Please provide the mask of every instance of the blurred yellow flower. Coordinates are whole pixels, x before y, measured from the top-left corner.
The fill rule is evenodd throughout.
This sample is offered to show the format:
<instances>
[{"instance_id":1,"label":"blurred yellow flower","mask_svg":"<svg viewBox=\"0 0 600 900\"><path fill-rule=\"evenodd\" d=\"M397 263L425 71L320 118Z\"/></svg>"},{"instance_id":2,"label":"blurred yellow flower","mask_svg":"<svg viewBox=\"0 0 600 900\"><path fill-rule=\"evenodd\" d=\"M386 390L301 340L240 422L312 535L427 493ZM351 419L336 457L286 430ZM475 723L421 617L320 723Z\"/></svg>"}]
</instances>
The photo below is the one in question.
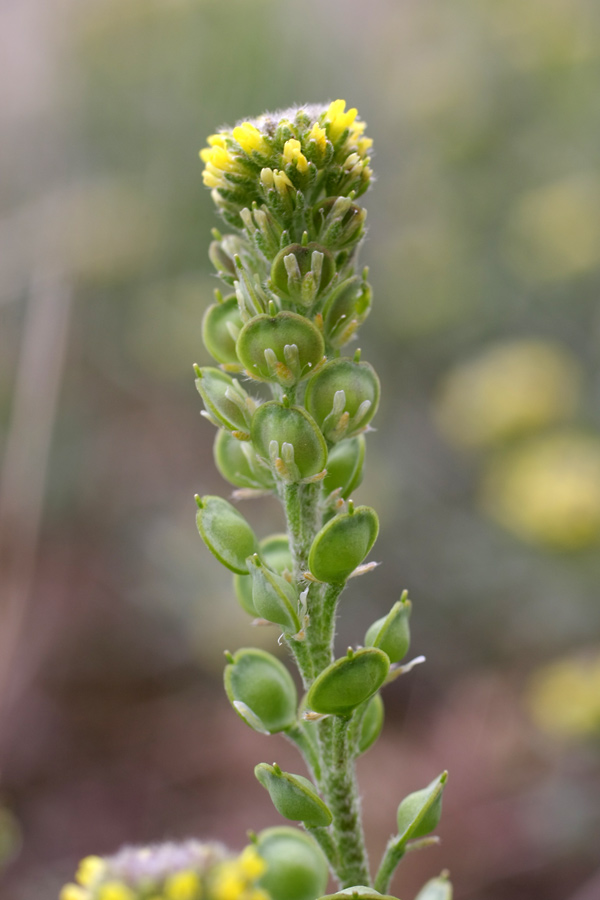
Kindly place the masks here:
<instances>
[{"instance_id":1,"label":"blurred yellow flower","mask_svg":"<svg viewBox=\"0 0 600 900\"><path fill-rule=\"evenodd\" d=\"M583 737L593 734L600 734L600 653L596 652L592 657L571 656L549 664L539 669L532 677L526 692L526 702L535 723L542 731L562 737Z\"/></svg>"},{"instance_id":2,"label":"blurred yellow flower","mask_svg":"<svg viewBox=\"0 0 600 900\"><path fill-rule=\"evenodd\" d=\"M485 447L564 420L574 411L578 400L581 377L580 367L569 351L553 341L532 338L500 343L486 349L476 357L452 369L441 382L434 408L434 415L441 430L450 442L460 447L473 448Z\"/></svg>"},{"instance_id":3,"label":"blurred yellow flower","mask_svg":"<svg viewBox=\"0 0 600 900\"><path fill-rule=\"evenodd\" d=\"M576 432L565 432L531 439L509 450L492 460L485 475L481 492L481 504L491 517L521 538L561 550L575 550L591 546L600 540L600 438Z\"/></svg>"}]
</instances>

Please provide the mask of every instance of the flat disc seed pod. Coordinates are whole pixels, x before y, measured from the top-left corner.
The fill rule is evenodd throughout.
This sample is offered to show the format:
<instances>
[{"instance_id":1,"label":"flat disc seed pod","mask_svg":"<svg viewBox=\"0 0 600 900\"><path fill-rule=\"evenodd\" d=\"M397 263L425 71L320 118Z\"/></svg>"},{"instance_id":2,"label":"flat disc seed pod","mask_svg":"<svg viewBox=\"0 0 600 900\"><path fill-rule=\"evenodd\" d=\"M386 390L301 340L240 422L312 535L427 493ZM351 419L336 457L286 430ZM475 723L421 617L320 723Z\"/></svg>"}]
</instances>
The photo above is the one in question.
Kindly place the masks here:
<instances>
[{"instance_id":1,"label":"flat disc seed pod","mask_svg":"<svg viewBox=\"0 0 600 900\"><path fill-rule=\"evenodd\" d=\"M285 632L297 633L300 629L300 621L298 615L298 595L294 586L281 576L269 570L260 560L259 555L255 554L247 560L248 566L252 580L252 604L259 616L282 627Z\"/></svg>"},{"instance_id":2,"label":"flat disc seed pod","mask_svg":"<svg viewBox=\"0 0 600 900\"><path fill-rule=\"evenodd\" d=\"M222 477L237 488L257 490L274 490L274 482L270 469L259 460L250 442L237 440L230 432L220 428L214 442L213 452L215 464Z\"/></svg>"},{"instance_id":3,"label":"flat disc seed pod","mask_svg":"<svg viewBox=\"0 0 600 900\"><path fill-rule=\"evenodd\" d=\"M337 660L318 675L308 692L306 702L308 708L320 714L350 715L355 708L375 693L383 684L389 670L390 663L385 653L374 648L364 648L354 652L350 650L347 656Z\"/></svg>"},{"instance_id":4,"label":"flat disc seed pod","mask_svg":"<svg viewBox=\"0 0 600 900\"><path fill-rule=\"evenodd\" d=\"M258 542L250 525L232 504L218 496L196 497L198 508L196 520L198 530L207 547L224 566L237 573L248 574L246 559L258 550Z\"/></svg>"},{"instance_id":5,"label":"flat disc seed pod","mask_svg":"<svg viewBox=\"0 0 600 900\"><path fill-rule=\"evenodd\" d=\"M307 384L305 399L306 407L321 429L327 440L334 442L355 435L365 428L373 417L378 407L380 392L379 378L370 364L345 358L331 360L318 370L310 379Z\"/></svg>"},{"instance_id":6,"label":"flat disc seed pod","mask_svg":"<svg viewBox=\"0 0 600 900\"><path fill-rule=\"evenodd\" d=\"M208 307L204 316L202 324L202 336L203 342L212 357L221 364L239 367L236 351L236 341L243 324L239 311L237 297L233 295Z\"/></svg>"},{"instance_id":7,"label":"flat disc seed pod","mask_svg":"<svg viewBox=\"0 0 600 900\"><path fill-rule=\"evenodd\" d=\"M331 296L327 301L323 309L324 331L326 340L333 348L338 349L344 346L354 335L358 327L366 318L370 310L372 294L370 286L364 279L355 276L348 279L333 291Z\"/></svg>"},{"instance_id":8,"label":"flat disc seed pod","mask_svg":"<svg viewBox=\"0 0 600 900\"><path fill-rule=\"evenodd\" d=\"M335 490L339 490L341 498L347 499L361 483L366 449L366 443L363 435L358 435L357 437L342 441L332 447L328 454L327 465L327 474L323 482L325 495Z\"/></svg>"},{"instance_id":9,"label":"flat disc seed pod","mask_svg":"<svg viewBox=\"0 0 600 900\"><path fill-rule=\"evenodd\" d=\"M270 570L280 575L286 570L291 572L293 567L292 559L289 547L289 540L287 534L276 534L263 539L259 545L259 556ZM243 609L251 616L258 617L258 613L254 606L253 599L252 579L251 575L246 573L234 575L234 589L239 602Z\"/></svg>"},{"instance_id":10,"label":"flat disc seed pod","mask_svg":"<svg viewBox=\"0 0 600 900\"><path fill-rule=\"evenodd\" d=\"M304 307L311 306L330 283L335 274L335 264L331 253L322 245L312 242L305 245L292 244L282 249L274 259L271 271L271 279L274 289Z\"/></svg>"},{"instance_id":11,"label":"flat disc seed pod","mask_svg":"<svg viewBox=\"0 0 600 900\"><path fill-rule=\"evenodd\" d=\"M197 368L196 387L203 400L208 414L215 424L225 427L241 440L247 440L250 435L250 425L255 404L238 382L229 375L219 369L211 367Z\"/></svg>"},{"instance_id":12,"label":"flat disc seed pod","mask_svg":"<svg viewBox=\"0 0 600 900\"><path fill-rule=\"evenodd\" d=\"M322 362L324 354L324 342L321 333L308 319L293 312L283 311L274 316L262 315L256 316L248 321L239 334L236 347L237 356L249 375L258 380L278 383L286 387L292 386L310 375L315 368Z\"/></svg>"},{"instance_id":13,"label":"flat disc seed pod","mask_svg":"<svg viewBox=\"0 0 600 900\"><path fill-rule=\"evenodd\" d=\"M443 772L426 787L407 796L400 804L397 812L398 834L403 842L425 836L432 832L437 826L441 816L442 796L447 777L447 772Z\"/></svg>"},{"instance_id":14,"label":"flat disc seed pod","mask_svg":"<svg viewBox=\"0 0 600 900\"><path fill-rule=\"evenodd\" d=\"M278 766L261 763L255 767L255 775L260 784L268 791L275 807L280 814L293 821L300 821L311 827L319 827L328 826L332 820L331 812L318 795L314 785L304 776L283 772Z\"/></svg>"},{"instance_id":15,"label":"flat disc seed pod","mask_svg":"<svg viewBox=\"0 0 600 900\"><path fill-rule=\"evenodd\" d=\"M405 592L400 600L393 606L388 615L374 622L369 628L365 636L365 645L378 647L386 653L392 663L399 662L406 654L410 646L410 634L409 621L412 605Z\"/></svg>"},{"instance_id":16,"label":"flat disc seed pod","mask_svg":"<svg viewBox=\"0 0 600 900\"><path fill-rule=\"evenodd\" d=\"M288 826L280 826L263 830L258 835L254 845L258 853L266 863L266 870L258 884L268 893L273 900L315 900L326 889L329 877L329 870L324 854L312 837L296 828Z\"/></svg>"},{"instance_id":17,"label":"flat disc seed pod","mask_svg":"<svg viewBox=\"0 0 600 900\"><path fill-rule=\"evenodd\" d=\"M225 668L224 677L225 689L228 697L240 717L257 730L263 730L269 733L277 733L291 726L296 721L297 693L293 680L287 669L278 659L268 652L253 648L242 648L235 653ZM262 729L257 728L252 717L245 714L248 709L262 725Z\"/></svg>"},{"instance_id":18,"label":"flat disc seed pod","mask_svg":"<svg viewBox=\"0 0 600 900\"><path fill-rule=\"evenodd\" d=\"M372 697L367 706L361 725L360 734L358 742L358 753L362 754L372 746L380 735L383 726L385 713L384 706L380 693L376 693Z\"/></svg>"},{"instance_id":19,"label":"flat disc seed pod","mask_svg":"<svg viewBox=\"0 0 600 900\"><path fill-rule=\"evenodd\" d=\"M269 401L258 408L252 420L251 439L259 455L270 461L277 475L290 483L299 481L316 475L324 470L327 458L327 449L324 438L311 416L302 407L288 407L276 401Z\"/></svg>"},{"instance_id":20,"label":"flat disc seed pod","mask_svg":"<svg viewBox=\"0 0 600 900\"><path fill-rule=\"evenodd\" d=\"M343 584L358 565L362 563L374 544L378 534L379 524L377 515L371 507L361 506L354 509L350 504L349 512L338 515L325 524L315 537L311 547L308 560L310 572L319 581L334 584Z\"/></svg>"},{"instance_id":21,"label":"flat disc seed pod","mask_svg":"<svg viewBox=\"0 0 600 900\"><path fill-rule=\"evenodd\" d=\"M373 889L363 886L354 886L345 889L337 893L323 896L318 900L354 900L354 898L360 898L360 900L398 900L391 895L387 895L381 894Z\"/></svg>"}]
</instances>

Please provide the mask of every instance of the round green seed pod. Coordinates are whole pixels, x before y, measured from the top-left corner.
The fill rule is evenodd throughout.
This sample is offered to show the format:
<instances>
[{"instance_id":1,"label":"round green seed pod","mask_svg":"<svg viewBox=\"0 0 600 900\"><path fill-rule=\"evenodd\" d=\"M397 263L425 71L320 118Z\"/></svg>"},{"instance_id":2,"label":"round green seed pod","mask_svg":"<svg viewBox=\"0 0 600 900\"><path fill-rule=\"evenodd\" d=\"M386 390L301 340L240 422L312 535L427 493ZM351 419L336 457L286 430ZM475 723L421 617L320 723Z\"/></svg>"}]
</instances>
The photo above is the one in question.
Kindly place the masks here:
<instances>
[{"instance_id":1,"label":"round green seed pod","mask_svg":"<svg viewBox=\"0 0 600 900\"><path fill-rule=\"evenodd\" d=\"M278 659L268 652L254 648L242 648L235 653L225 668L224 677L225 690L229 699L239 716L254 729L273 734L284 730L296 721L297 693L293 680L288 670Z\"/></svg>"},{"instance_id":2,"label":"round green seed pod","mask_svg":"<svg viewBox=\"0 0 600 900\"><path fill-rule=\"evenodd\" d=\"M426 787L407 796L400 804L397 811L398 833L403 842L428 835L437 827L441 816L443 790L447 779L447 772L443 772Z\"/></svg>"},{"instance_id":3,"label":"round green seed pod","mask_svg":"<svg viewBox=\"0 0 600 900\"><path fill-rule=\"evenodd\" d=\"M415 900L452 900L453 896L453 892L452 885L447 874L442 872L442 875L427 882L416 897Z\"/></svg>"},{"instance_id":4,"label":"round green seed pod","mask_svg":"<svg viewBox=\"0 0 600 900\"><path fill-rule=\"evenodd\" d=\"M245 518L227 501L220 497L211 495L196 499L198 507L196 522L199 533L207 547L224 566L237 573L248 573L246 559L258 550L258 542L251 527Z\"/></svg>"},{"instance_id":5,"label":"round green seed pod","mask_svg":"<svg viewBox=\"0 0 600 900\"><path fill-rule=\"evenodd\" d=\"M372 300L372 293L369 283L354 276L342 282L334 291L324 306L323 313L324 333L327 343L336 349L343 347L354 335L357 329L364 321L369 314Z\"/></svg>"},{"instance_id":6,"label":"round green seed pod","mask_svg":"<svg viewBox=\"0 0 600 900\"><path fill-rule=\"evenodd\" d=\"M343 584L357 566L361 564L371 549L378 535L379 525L377 514L371 507L360 506L355 509L351 505L349 512L338 515L325 524L315 537L309 553L309 570L318 581L335 584Z\"/></svg>"},{"instance_id":7,"label":"round green seed pod","mask_svg":"<svg viewBox=\"0 0 600 900\"><path fill-rule=\"evenodd\" d=\"M253 606L259 616L282 627L285 632L295 634L300 631L300 622L298 614L298 595L294 586L281 576L269 570L261 561L257 553L246 561L248 566L252 580L252 600Z\"/></svg>"},{"instance_id":8,"label":"round green seed pod","mask_svg":"<svg viewBox=\"0 0 600 900\"><path fill-rule=\"evenodd\" d=\"M383 727L385 710L383 701L381 697L380 693L375 693L369 702L364 715L361 725L361 729L358 744L358 753L362 754L368 750L375 742L379 736Z\"/></svg>"},{"instance_id":9,"label":"round green seed pod","mask_svg":"<svg viewBox=\"0 0 600 900\"><path fill-rule=\"evenodd\" d=\"M320 368L308 381L305 396L305 406L318 424L327 440L334 442L353 436L363 430L372 419L378 407L380 392L380 385L378 377L371 365L365 362L356 362L346 357L332 360Z\"/></svg>"},{"instance_id":10,"label":"round green seed pod","mask_svg":"<svg viewBox=\"0 0 600 900\"><path fill-rule=\"evenodd\" d=\"M266 871L257 884L271 895L272 900L314 900L326 889L329 877L328 865L323 853L313 838L304 832L289 826L267 828L259 833L254 846L267 865Z\"/></svg>"},{"instance_id":11,"label":"round green seed pod","mask_svg":"<svg viewBox=\"0 0 600 900\"><path fill-rule=\"evenodd\" d=\"M383 651L372 648L364 648L355 652L349 651L348 655L337 660L317 676L307 694L306 703L308 708L322 714L349 715L357 706L379 690L385 680L390 666L389 659Z\"/></svg>"},{"instance_id":12,"label":"round green seed pod","mask_svg":"<svg viewBox=\"0 0 600 900\"><path fill-rule=\"evenodd\" d=\"M405 592L400 601L394 604L388 615L379 619L370 626L365 636L365 646L373 646L382 649L388 656L392 663L399 662L406 654L410 646L410 632L409 621L412 605Z\"/></svg>"},{"instance_id":13,"label":"round green seed pod","mask_svg":"<svg viewBox=\"0 0 600 900\"><path fill-rule=\"evenodd\" d=\"M241 441L237 439L229 432L219 428L216 436L213 448L214 461L219 472L225 480L236 487L257 490L273 490L275 486L271 471L257 457L253 447L249 441Z\"/></svg>"},{"instance_id":14,"label":"round green seed pod","mask_svg":"<svg viewBox=\"0 0 600 900\"><path fill-rule=\"evenodd\" d=\"M366 449L366 442L362 434L348 440L342 441L333 446L328 455L327 462L327 474L323 482L325 495L339 489L341 497L345 499L352 494L361 483Z\"/></svg>"},{"instance_id":15,"label":"round green seed pod","mask_svg":"<svg viewBox=\"0 0 600 900\"><path fill-rule=\"evenodd\" d=\"M270 570L280 575L286 570L291 572L293 565L287 534L276 534L263 539L259 545L259 556ZM251 616L258 618L259 614L254 607L252 593L252 579L250 574L235 574L234 579L234 589L238 600L243 609Z\"/></svg>"},{"instance_id":16,"label":"round green seed pod","mask_svg":"<svg viewBox=\"0 0 600 900\"><path fill-rule=\"evenodd\" d=\"M353 900L353 898L360 898L360 900L396 900L398 899L390 895L383 895L376 891L372 888L364 886L352 886L334 894L326 895L318 900Z\"/></svg>"},{"instance_id":17,"label":"round green seed pod","mask_svg":"<svg viewBox=\"0 0 600 900\"><path fill-rule=\"evenodd\" d=\"M239 363L236 352L236 338L244 325L239 312L237 297L232 295L208 307L204 315L202 323L202 337L204 345L213 358L218 362L225 365L235 365Z\"/></svg>"},{"instance_id":18,"label":"round green seed pod","mask_svg":"<svg viewBox=\"0 0 600 900\"><path fill-rule=\"evenodd\" d=\"M353 203L348 197L334 197L325 198L314 208L313 221L320 242L335 252L357 243L363 234L366 210Z\"/></svg>"},{"instance_id":19,"label":"round green seed pod","mask_svg":"<svg viewBox=\"0 0 600 900\"><path fill-rule=\"evenodd\" d=\"M251 438L258 454L265 459L269 460L277 476L290 483L311 477L323 471L327 458L327 449L323 436L311 416L302 407L287 407L276 401L268 401L257 409L252 419Z\"/></svg>"},{"instance_id":20,"label":"round green seed pod","mask_svg":"<svg viewBox=\"0 0 600 900\"><path fill-rule=\"evenodd\" d=\"M332 255L326 247L313 242L304 246L300 244L291 244L281 250L274 259L271 271L271 281L274 288L283 295L304 306L310 306L330 283L335 274L335 263Z\"/></svg>"},{"instance_id":21,"label":"round green seed pod","mask_svg":"<svg viewBox=\"0 0 600 900\"><path fill-rule=\"evenodd\" d=\"M283 311L274 316L262 315L256 316L249 320L241 331L237 340L236 349L237 356L251 377L261 381L277 382L286 388L292 386L309 376L312 372L323 360L325 349L322 334L310 320L293 312Z\"/></svg>"},{"instance_id":22,"label":"round green seed pod","mask_svg":"<svg viewBox=\"0 0 600 900\"><path fill-rule=\"evenodd\" d=\"M215 423L228 429L239 439L245 440L249 439L250 427L254 406L253 401L238 382L229 375L219 369L211 367L197 368L196 387L204 402L206 410L209 416Z\"/></svg>"},{"instance_id":23,"label":"round green seed pod","mask_svg":"<svg viewBox=\"0 0 600 900\"><path fill-rule=\"evenodd\" d=\"M328 826L332 820L332 813L318 795L314 786L308 779L302 776L284 772L276 765L272 766L265 763L261 763L255 767L255 775L260 784L269 792L272 801L278 812L286 818L295 821L300 821L311 827Z\"/></svg>"}]
</instances>

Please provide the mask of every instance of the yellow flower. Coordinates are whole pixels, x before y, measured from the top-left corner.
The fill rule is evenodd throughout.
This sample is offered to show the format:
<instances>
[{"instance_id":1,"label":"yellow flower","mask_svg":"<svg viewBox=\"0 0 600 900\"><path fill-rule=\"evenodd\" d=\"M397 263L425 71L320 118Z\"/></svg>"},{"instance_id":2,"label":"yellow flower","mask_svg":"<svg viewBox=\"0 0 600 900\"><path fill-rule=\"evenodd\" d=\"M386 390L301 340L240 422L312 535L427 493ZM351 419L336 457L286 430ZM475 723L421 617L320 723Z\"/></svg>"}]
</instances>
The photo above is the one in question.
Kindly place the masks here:
<instances>
[{"instance_id":1,"label":"yellow flower","mask_svg":"<svg viewBox=\"0 0 600 900\"><path fill-rule=\"evenodd\" d=\"M591 658L569 657L544 666L533 675L527 693L527 703L535 723L544 731L563 737L581 737L595 733L600 733L600 655Z\"/></svg>"},{"instance_id":2,"label":"yellow flower","mask_svg":"<svg viewBox=\"0 0 600 900\"><path fill-rule=\"evenodd\" d=\"M326 148L327 135L324 129L320 127L318 123L315 123L308 135L307 139L315 141L320 151L324 152Z\"/></svg>"},{"instance_id":3,"label":"yellow flower","mask_svg":"<svg viewBox=\"0 0 600 900\"><path fill-rule=\"evenodd\" d=\"M327 124L327 130L329 138L335 143L345 130L351 127L357 115L357 109L355 108L345 111L346 101L339 99L332 102L327 110L325 120Z\"/></svg>"},{"instance_id":4,"label":"yellow flower","mask_svg":"<svg viewBox=\"0 0 600 900\"><path fill-rule=\"evenodd\" d=\"M214 879L212 893L214 900L238 900L245 891L247 886L247 880L241 871L237 862L229 862L222 865L219 869Z\"/></svg>"},{"instance_id":5,"label":"yellow flower","mask_svg":"<svg viewBox=\"0 0 600 900\"><path fill-rule=\"evenodd\" d=\"M184 870L169 877L165 886L165 892L166 900L198 900L201 896L201 883L199 875L194 870Z\"/></svg>"},{"instance_id":6,"label":"yellow flower","mask_svg":"<svg viewBox=\"0 0 600 900\"><path fill-rule=\"evenodd\" d=\"M246 878L253 881L259 878L266 871L266 863L254 846L248 846L242 852L238 861L240 869Z\"/></svg>"},{"instance_id":7,"label":"yellow flower","mask_svg":"<svg viewBox=\"0 0 600 900\"><path fill-rule=\"evenodd\" d=\"M90 900L90 894L84 888L72 883L69 883L64 886L61 891L59 896L59 900Z\"/></svg>"},{"instance_id":8,"label":"yellow flower","mask_svg":"<svg viewBox=\"0 0 600 900\"><path fill-rule=\"evenodd\" d=\"M295 162L298 170L302 173L306 172L308 168L308 163L306 158L301 151L301 144L299 140L295 139L289 139L285 144L283 150L283 159L286 164Z\"/></svg>"},{"instance_id":9,"label":"yellow flower","mask_svg":"<svg viewBox=\"0 0 600 900\"><path fill-rule=\"evenodd\" d=\"M264 153L268 152L268 145L260 131L255 126L248 122L245 122L240 125L235 127L232 132L233 136L244 152L250 154L254 151Z\"/></svg>"},{"instance_id":10,"label":"yellow flower","mask_svg":"<svg viewBox=\"0 0 600 900\"><path fill-rule=\"evenodd\" d=\"M98 896L98 900L136 900L134 892L131 889L121 882L117 881L110 881L112 882L107 882L99 888Z\"/></svg>"},{"instance_id":11,"label":"yellow flower","mask_svg":"<svg viewBox=\"0 0 600 900\"><path fill-rule=\"evenodd\" d=\"M77 881L84 886L90 886L96 880L97 880L105 869L105 863L99 856L88 856L81 861L75 876Z\"/></svg>"}]
</instances>

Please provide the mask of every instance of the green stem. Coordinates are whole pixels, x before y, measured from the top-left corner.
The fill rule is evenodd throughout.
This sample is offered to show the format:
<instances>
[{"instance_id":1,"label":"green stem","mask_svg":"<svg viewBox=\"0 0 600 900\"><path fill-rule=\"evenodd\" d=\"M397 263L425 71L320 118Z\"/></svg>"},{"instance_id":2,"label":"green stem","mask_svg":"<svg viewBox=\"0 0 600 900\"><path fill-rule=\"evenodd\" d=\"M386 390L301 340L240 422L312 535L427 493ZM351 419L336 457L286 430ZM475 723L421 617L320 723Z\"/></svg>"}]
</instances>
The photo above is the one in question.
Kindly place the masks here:
<instances>
[{"instance_id":1,"label":"green stem","mask_svg":"<svg viewBox=\"0 0 600 900\"><path fill-rule=\"evenodd\" d=\"M370 885L370 876L360 813L360 803L354 773L353 761L348 746L348 732L349 718L334 716L321 721L319 730L322 741L322 751L329 751L324 760L323 785L325 797L333 816L333 829L334 839L338 849L339 862L336 868L338 878L342 887L349 887L355 885Z\"/></svg>"},{"instance_id":2,"label":"green stem","mask_svg":"<svg viewBox=\"0 0 600 900\"><path fill-rule=\"evenodd\" d=\"M406 851L406 843L395 836L389 840L377 873L374 884L375 890L381 893L386 893L388 889L395 870L404 855Z\"/></svg>"},{"instance_id":3,"label":"green stem","mask_svg":"<svg viewBox=\"0 0 600 900\"><path fill-rule=\"evenodd\" d=\"M328 861L333 874L336 875L339 863L337 848L331 836L329 828L321 827L315 827L305 826L306 830L314 837L321 847Z\"/></svg>"}]
</instances>

